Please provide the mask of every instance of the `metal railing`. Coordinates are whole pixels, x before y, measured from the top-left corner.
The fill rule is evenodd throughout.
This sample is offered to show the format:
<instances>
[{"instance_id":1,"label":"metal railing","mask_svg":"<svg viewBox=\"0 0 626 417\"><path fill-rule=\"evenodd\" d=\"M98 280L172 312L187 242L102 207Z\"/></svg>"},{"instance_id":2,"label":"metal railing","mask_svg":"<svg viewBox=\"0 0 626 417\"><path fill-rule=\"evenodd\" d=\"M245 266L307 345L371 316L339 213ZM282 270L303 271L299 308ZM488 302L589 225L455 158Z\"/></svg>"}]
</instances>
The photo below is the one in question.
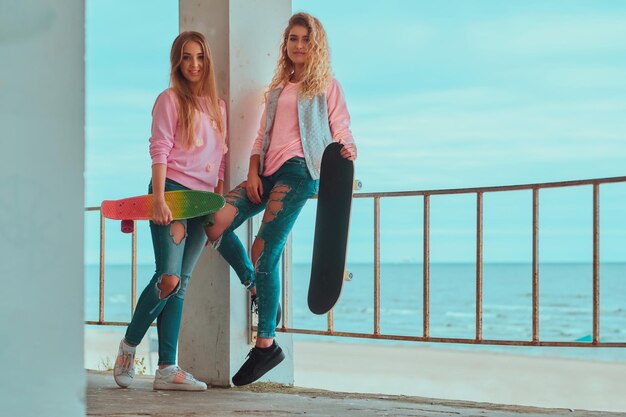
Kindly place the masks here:
<instances>
[{"instance_id":1,"label":"metal railing","mask_svg":"<svg viewBox=\"0 0 626 417\"><path fill-rule=\"evenodd\" d=\"M288 333L405 341L453 343L492 345L578 347L626 347L626 342L600 342L600 308L599 197L600 185L605 184L626 182L626 176L594 179L505 186L397 192L359 193L353 195L357 199L373 199L374 213L374 294L373 329L372 333L339 332L334 330L334 319L332 310L327 314L328 322L327 331L320 330L289 328L289 317L283 318L282 325L277 331ZM592 342L570 341L544 341L539 338L539 192L543 189L582 186L593 186L593 319ZM504 340L484 339L482 331L483 281L483 196L487 193L493 193L528 190L532 192L532 340ZM476 285L475 338L430 337L430 196L474 194L476 198ZM423 196L423 336L412 336L381 333L380 320L381 316L380 293L381 270L380 265L380 203L383 198ZM282 303L287 303L290 297L285 293ZM290 309L286 304L284 310Z\"/></svg>"},{"instance_id":2,"label":"metal railing","mask_svg":"<svg viewBox=\"0 0 626 417\"><path fill-rule=\"evenodd\" d=\"M334 331L334 319L332 309L327 315L327 330L318 330L289 327L291 319L289 313L291 262L291 237L288 243L282 263L282 290L283 317L278 332L327 336L422 342L459 343L465 344L488 345L575 347L626 347L626 342L600 342L600 264L599 241L600 185L612 183L626 183L626 176L594 179L505 186L415 191L366 193L354 193L354 199L373 199L374 215L374 294L373 329L371 333ZM592 341L588 342L574 341L550 341L540 340L539 331L539 191L544 189L572 187L592 185L593 191L593 261L592 275L593 285ZM487 339L483 338L483 199L485 193L495 193L522 190L532 191L532 340L513 340ZM476 253L475 338L430 337L430 196L474 194L476 198ZM380 217L382 199L389 198L423 196L423 313L422 336L414 336L381 333L381 267ZM103 325L128 325L123 322L107 322L104 317L104 248L105 238L104 217L100 215L100 270L99 321L85 321L86 324ZM132 309L133 313L136 301L137 232L135 228L132 237ZM250 220L248 228L250 240L254 229L254 220ZM89 207L85 211L99 211L99 207ZM255 329L250 321L251 339Z\"/></svg>"},{"instance_id":3,"label":"metal railing","mask_svg":"<svg viewBox=\"0 0 626 417\"><path fill-rule=\"evenodd\" d=\"M99 316L97 321L89 320L85 321L85 324L96 325L127 326L128 322L105 321L105 300L104 296L105 290L105 219L101 212L100 207L86 207L85 212L92 212L97 211L100 215L100 239L99 272ZM133 229L131 241L132 246L131 265L131 315L135 311L137 296L137 226L136 221L133 221ZM157 326L153 322L152 326Z\"/></svg>"}]
</instances>

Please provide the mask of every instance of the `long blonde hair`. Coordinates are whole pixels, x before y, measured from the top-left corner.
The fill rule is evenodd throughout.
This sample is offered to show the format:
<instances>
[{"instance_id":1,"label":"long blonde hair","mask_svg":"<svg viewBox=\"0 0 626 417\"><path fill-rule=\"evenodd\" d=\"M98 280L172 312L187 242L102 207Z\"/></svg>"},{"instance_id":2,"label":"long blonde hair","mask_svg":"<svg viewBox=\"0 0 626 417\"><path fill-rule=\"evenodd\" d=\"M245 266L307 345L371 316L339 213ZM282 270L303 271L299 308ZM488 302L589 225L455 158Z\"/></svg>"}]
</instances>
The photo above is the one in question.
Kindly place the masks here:
<instances>
[{"instance_id":1,"label":"long blonde hair","mask_svg":"<svg viewBox=\"0 0 626 417\"><path fill-rule=\"evenodd\" d=\"M300 79L299 93L302 97L309 98L322 94L332 79L332 74L330 62L330 53L328 45L326 33L320 21L316 18L306 13L297 13L290 18L288 24L283 33L283 39L280 48L280 54L273 78L268 88L270 90L278 87L289 80L289 78L294 71L295 67L287 53L287 44L290 31L295 26L302 26L307 29L309 37L307 60L305 63L303 72Z\"/></svg>"},{"instance_id":2,"label":"long blonde hair","mask_svg":"<svg viewBox=\"0 0 626 417\"><path fill-rule=\"evenodd\" d=\"M204 68L201 82L200 97L208 99L209 116L213 118L222 137L224 150L226 149L225 136L225 128L219 103L215 78L215 70L210 49L207 40L203 34L193 31L184 31L177 36L173 43L170 56L171 68L170 81L171 87L177 98L179 105L178 114L180 122L182 135L182 144L185 149L189 149L195 144L195 110L204 111L204 106L199 102L199 98L191 89L189 84L183 75L180 68L183 58L183 48L189 41L195 41L202 47Z\"/></svg>"}]
</instances>

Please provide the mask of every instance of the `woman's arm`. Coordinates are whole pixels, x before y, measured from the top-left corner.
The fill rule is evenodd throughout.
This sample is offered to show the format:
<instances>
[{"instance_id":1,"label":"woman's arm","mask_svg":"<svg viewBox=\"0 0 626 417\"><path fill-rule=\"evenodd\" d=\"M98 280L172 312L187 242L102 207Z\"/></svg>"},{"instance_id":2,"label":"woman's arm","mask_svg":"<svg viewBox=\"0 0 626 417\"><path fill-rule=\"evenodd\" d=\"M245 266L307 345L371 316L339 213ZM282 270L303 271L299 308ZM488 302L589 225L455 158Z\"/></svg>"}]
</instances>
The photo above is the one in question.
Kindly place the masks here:
<instances>
[{"instance_id":1,"label":"woman's arm","mask_svg":"<svg viewBox=\"0 0 626 417\"><path fill-rule=\"evenodd\" d=\"M357 150L350 128L350 117L343 92L337 80L333 79L329 85L326 93L329 118L329 125L334 142L338 142L344 145L340 152L342 157L351 160L355 160L357 156Z\"/></svg>"},{"instance_id":2,"label":"woman's arm","mask_svg":"<svg viewBox=\"0 0 626 417\"><path fill-rule=\"evenodd\" d=\"M175 100L171 97L170 93L167 91L159 95L155 103L152 113L153 118L152 123L152 133L150 139L150 153L152 161L152 178L153 200L152 219L154 223L161 225L168 225L172 220L172 214L164 199L165 181L167 170L167 159L173 147L177 121L177 110Z\"/></svg>"},{"instance_id":3,"label":"woman's arm","mask_svg":"<svg viewBox=\"0 0 626 417\"><path fill-rule=\"evenodd\" d=\"M223 184L225 176L227 159L226 154L228 148L227 129L228 121L225 101L220 99L219 102L222 119L224 126L224 130L223 134L224 140L223 147L223 152L219 170L218 173L218 182L214 190L215 193L219 194L223 194Z\"/></svg>"},{"instance_id":4,"label":"woman's arm","mask_svg":"<svg viewBox=\"0 0 626 417\"><path fill-rule=\"evenodd\" d=\"M172 215L170 210L165 201L164 195L165 189L165 182L167 167L167 165L159 163L152 165L152 184L153 198L152 219L154 223L161 225L168 225L172 220Z\"/></svg>"},{"instance_id":5,"label":"woman's arm","mask_svg":"<svg viewBox=\"0 0 626 417\"><path fill-rule=\"evenodd\" d=\"M266 120L267 102L265 102L264 108L261 116L260 125L253 146L250 159L246 187L246 192L249 200L256 204L261 203L261 197L263 194L263 190L262 183L259 176L260 165L260 161L264 136L266 127Z\"/></svg>"},{"instance_id":6,"label":"woman's arm","mask_svg":"<svg viewBox=\"0 0 626 417\"><path fill-rule=\"evenodd\" d=\"M246 192L248 197L253 203L257 204L261 203L261 197L263 194L263 188L262 183L258 174L260 165L260 154L253 154L250 159L248 174L248 178L246 186Z\"/></svg>"},{"instance_id":7,"label":"woman's arm","mask_svg":"<svg viewBox=\"0 0 626 417\"><path fill-rule=\"evenodd\" d=\"M258 155L262 153L262 149L263 141L265 133L266 125L266 118L267 102L266 102L261 116L260 125L258 130L257 135L253 143L253 146L251 154L254 155Z\"/></svg>"},{"instance_id":8,"label":"woman's arm","mask_svg":"<svg viewBox=\"0 0 626 417\"><path fill-rule=\"evenodd\" d=\"M153 165L156 164L163 164L167 165L167 160L174 144L178 118L177 109L177 103L168 90L159 95L152 110L152 124L149 150Z\"/></svg>"}]
</instances>

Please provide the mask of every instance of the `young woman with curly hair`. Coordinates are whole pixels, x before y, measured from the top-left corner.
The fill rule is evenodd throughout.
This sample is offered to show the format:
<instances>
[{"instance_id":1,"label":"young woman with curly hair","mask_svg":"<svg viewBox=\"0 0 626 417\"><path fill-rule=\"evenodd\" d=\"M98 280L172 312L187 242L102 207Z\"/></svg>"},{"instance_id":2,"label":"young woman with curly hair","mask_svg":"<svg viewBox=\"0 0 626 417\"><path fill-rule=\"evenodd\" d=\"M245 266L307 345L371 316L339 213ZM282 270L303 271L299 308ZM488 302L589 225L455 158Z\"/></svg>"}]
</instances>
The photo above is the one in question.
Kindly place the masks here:
<instances>
[{"instance_id":1,"label":"young woman with curly hair","mask_svg":"<svg viewBox=\"0 0 626 417\"><path fill-rule=\"evenodd\" d=\"M233 385L240 386L254 382L284 359L284 354L274 339L279 309L280 282L278 269L280 257L289 234L306 201L318 192L321 160L325 147L333 141L344 144L340 155L350 160L356 159L356 150L350 129L350 118L342 90L338 82L332 76L329 50L325 30L317 18L304 13L292 15L284 32L276 71L267 91L265 106L257 136L252 149L247 180L227 194L225 207L215 214L215 223L205 229L209 239L237 273L241 281L251 292L258 302L259 321L256 345L250 352L247 360L232 379ZM246 220L264 209L263 220L252 247L252 260L247 255L245 249L233 231Z\"/></svg>"}]
</instances>

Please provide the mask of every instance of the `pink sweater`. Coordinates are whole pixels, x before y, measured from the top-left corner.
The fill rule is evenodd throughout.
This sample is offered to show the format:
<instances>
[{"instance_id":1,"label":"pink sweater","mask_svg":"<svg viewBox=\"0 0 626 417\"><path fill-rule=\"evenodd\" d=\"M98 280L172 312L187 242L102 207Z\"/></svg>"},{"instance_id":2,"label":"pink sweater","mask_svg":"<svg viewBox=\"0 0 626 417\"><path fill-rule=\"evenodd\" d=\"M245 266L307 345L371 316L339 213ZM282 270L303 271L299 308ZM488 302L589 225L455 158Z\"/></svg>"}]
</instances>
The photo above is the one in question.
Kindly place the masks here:
<instances>
[{"instance_id":1,"label":"pink sweater","mask_svg":"<svg viewBox=\"0 0 626 417\"><path fill-rule=\"evenodd\" d=\"M226 159L224 155L227 149L223 144L223 139L217 128L216 122L206 113L196 111L195 126L196 145L189 149L183 149L181 142L181 132L178 117L178 101L172 89L167 89L157 97L153 110L152 134L149 141L152 164L167 164L166 177L194 190L213 191L217 185L218 180L224 180L225 163ZM226 127L227 120L225 103L220 99L223 122Z\"/></svg>"},{"instance_id":2,"label":"pink sweater","mask_svg":"<svg viewBox=\"0 0 626 417\"><path fill-rule=\"evenodd\" d=\"M289 159L293 157L304 157L304 153L300 134L297 103L298 84L289 82L284 87L278 99L275 116L270 136L270 143L266 153L263 176L268 176L274 173ZM330 130L334 141L349 143L354 142L350 128L350 118L342 89L337 80L333 78L326 90L326 98L328 109ZM252 149L252 155L261 154L264 134L266 125L266 111L264 109L259 130Z\"/></svg>"}]
</instances>

